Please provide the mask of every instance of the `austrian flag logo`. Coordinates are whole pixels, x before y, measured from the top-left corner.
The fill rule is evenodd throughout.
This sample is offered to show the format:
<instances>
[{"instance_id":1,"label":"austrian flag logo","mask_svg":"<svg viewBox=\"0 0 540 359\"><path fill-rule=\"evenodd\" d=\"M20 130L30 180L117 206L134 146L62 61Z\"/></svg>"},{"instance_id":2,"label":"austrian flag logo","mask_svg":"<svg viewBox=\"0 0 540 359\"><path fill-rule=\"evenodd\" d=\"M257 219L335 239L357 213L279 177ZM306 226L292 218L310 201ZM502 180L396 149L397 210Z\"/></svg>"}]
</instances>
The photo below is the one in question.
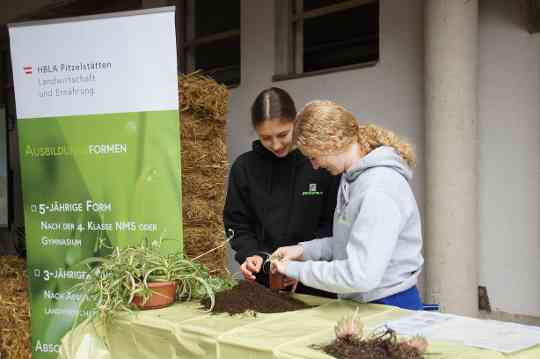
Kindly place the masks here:
<instances>
[{"instance_id":1,"label":"austrian flag logo","mask_svg":"<svg viewBox=\"0 0 540 359\"><path fill-rule=\"evenodd\" d=\"M28 75L32 74L33 69L32 66L24 66L23 69L24 73Z\"/></svg>"}]
</instances>

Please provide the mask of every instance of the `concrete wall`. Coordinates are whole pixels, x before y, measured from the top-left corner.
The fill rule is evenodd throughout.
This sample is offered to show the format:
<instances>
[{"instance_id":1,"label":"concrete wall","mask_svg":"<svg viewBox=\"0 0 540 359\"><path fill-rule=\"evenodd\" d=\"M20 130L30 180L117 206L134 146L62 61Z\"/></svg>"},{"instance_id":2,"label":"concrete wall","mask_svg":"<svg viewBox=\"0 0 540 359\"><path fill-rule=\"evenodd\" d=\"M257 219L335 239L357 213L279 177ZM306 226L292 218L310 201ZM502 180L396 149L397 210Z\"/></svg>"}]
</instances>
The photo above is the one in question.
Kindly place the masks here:
<instances>
[{"instance_id":1,"label":"concrete wall","mask_svg":"<svg viewBox=\"0 0 540 359\"><path fill-rule=\"evenodd\" d=\"M421 207L423 202L423 182L424 166L422 153L423 149L423 15L423 2L419 0L408 0L406 6L399 0L381 0L381 17L380 62L374 67L338 72L330 74L276 82L271 82L275 67L274 30L274 9L273 1L260 1L242 0L241 36L242 40L242 76L241 85L232 91L229 116L229 158L231 162L240 154L250 149L251 141L257 138L250 124L249 109L253 100L260 90L272 86L280 87L289 91L300 109L308 100L319 99L331 99L346 106L362 121L373 122L392 129L404 136L415 145L419 155L419 165L416 171L413 188ZM237 266L233 265L231 269L236 270ZM230 263L236 263L231 258Z\"/></svg>"},{"instance_id":2,"label":"concrete wall","mask_svg":"<svg viewBox=\"0 0 540 359\"><path fill-rule=\"evenodd\" d=\"M519 1L495 0L484 0L480 2L479 95L479 164L480 284L486 286L493 309L511 313L540 316L540 34L531 35L526 30L526 17Z\"/></svg>"}]
</instances>

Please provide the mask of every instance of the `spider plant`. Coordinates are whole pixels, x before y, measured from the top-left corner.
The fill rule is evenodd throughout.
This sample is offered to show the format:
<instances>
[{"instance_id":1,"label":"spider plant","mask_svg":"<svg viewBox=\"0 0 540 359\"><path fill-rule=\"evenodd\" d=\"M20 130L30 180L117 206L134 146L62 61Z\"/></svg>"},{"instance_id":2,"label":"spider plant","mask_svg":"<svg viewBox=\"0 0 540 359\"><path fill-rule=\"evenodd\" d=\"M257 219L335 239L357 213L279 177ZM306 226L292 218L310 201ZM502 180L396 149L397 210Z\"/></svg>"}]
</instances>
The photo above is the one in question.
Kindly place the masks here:
<instances>
[{"instance_id":1,"label":"spider plant","mask_svg":"<svg viewBox=\"0 0 540 359\"><path fill-rule=\"evenodd\" d=\"M161 282L172 281L177 284L177 299L182 300L201 299L206 297L210 298L213 308L215 292L231 287L234 283L230 280L211 276L207 268L200 263L189 259L179 252L168 254L159 253L159 246L154 245L144 242L139 246L122 248L114 247L110 255L103 257L95 257L89 258L80 263L90 268L85 280L75 286L72 290L85 294L85 299L80 309L91 313L90 318L96 317L105 323L107 323L120 313L131 312L136 308L132 303L135 296L143 297L143 302L147 301L153 292L147 285L152 282Z\"/></svg>"}]
</instances>

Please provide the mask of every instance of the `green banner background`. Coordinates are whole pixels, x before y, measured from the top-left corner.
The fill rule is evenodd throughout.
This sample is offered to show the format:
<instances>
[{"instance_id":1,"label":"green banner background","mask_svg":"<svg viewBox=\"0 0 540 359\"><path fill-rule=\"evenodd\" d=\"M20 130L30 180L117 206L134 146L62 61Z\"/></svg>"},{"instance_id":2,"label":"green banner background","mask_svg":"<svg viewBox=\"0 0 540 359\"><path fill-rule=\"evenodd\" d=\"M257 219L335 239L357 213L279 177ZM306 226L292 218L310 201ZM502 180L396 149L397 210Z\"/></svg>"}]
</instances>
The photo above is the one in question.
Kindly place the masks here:
<instances>
[{"instance_id":1,"label":"green banner background","mask_svg":"<svg viewBox=\"0 0 540 359\"><path fill-rule=\"evenodd\" d=\"M182 249L180 146L178 111L150 112L76 116L53 118L25 119L18 121L20 155L32 313L32 343L34 358L56 358L59 340L71 326L81 298L65 296L66 291L83 278L85 269L76 267L78 263L87 257L105 255L109 250L95 246L99 237L110 245L124 246L136 244L143 240L171 239L163 241L162 250L168 252ZM100 153L108 148L112 153Z\"/></svg>"}]
</instances>

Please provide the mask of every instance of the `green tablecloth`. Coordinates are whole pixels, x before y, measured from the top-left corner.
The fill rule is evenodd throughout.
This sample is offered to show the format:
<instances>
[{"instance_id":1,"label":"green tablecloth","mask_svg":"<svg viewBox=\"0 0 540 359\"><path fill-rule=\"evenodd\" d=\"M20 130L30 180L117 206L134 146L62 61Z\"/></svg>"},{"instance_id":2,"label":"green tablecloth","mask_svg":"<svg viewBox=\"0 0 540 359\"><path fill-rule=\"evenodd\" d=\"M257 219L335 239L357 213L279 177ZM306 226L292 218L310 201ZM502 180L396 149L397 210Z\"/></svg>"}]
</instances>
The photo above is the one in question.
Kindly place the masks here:
<instances>
[{"instance_id":1,"label":"green tablecloth","mask_svg":"<svg viewBox=\"0 0 540 359\"><path fill-rule=\"evenodd\" d=\"M86 322L77 327L63 338L59 358L64 359L180 359L202 358L207 359L257 359L332 358L322 352L308 347L312 344L322 344L330 342L334 337L333 329L338 319L359 309L358 317L369 327L410 314L410 312L393 307L373 304L361 304L349 301L320 299L315 297L299 296L304 300L321 305L311 309L275 314L259 314L255 317L247 316L212 315L200 310L197 303L180 303L170 307L158 310L139 312L116 321L111 326L105 341L102 329ZM449 343L431 342L428 352L435 353L428 358L478 359L491 358L524 359L540 359L540 345L510 355Z\"/></svg>"}]
</instances>

